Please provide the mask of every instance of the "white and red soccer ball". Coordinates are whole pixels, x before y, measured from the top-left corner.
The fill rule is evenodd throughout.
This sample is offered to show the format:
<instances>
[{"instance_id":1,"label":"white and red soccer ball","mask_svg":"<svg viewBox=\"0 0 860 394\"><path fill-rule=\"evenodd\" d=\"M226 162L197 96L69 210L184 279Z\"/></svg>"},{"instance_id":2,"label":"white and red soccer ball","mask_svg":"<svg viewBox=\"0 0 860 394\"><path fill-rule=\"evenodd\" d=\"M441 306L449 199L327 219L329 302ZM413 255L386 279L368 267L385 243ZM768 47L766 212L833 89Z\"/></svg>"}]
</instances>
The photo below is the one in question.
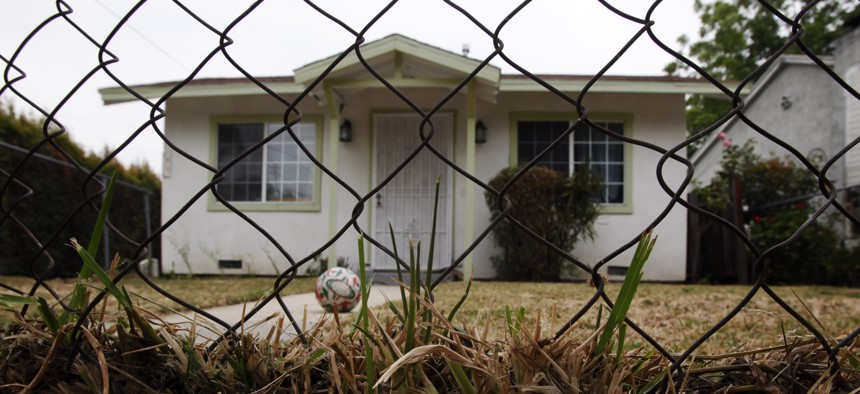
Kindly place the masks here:
<instances>
[{"instance_id":1,"label":"white and red soccer ball","mask_svg":"<svg viewBox=\"0 0 860 394\"><path fill-rule=\"evenodd\" d=\"M331 312L335 309L339 312L347 312L354 308L361 300L361 287L359 278L355 273L348 269L340 267L335 267L329 269L318 277L315 288L315 295L317 300L326 311Z\"/></svg>"}]
</instances>

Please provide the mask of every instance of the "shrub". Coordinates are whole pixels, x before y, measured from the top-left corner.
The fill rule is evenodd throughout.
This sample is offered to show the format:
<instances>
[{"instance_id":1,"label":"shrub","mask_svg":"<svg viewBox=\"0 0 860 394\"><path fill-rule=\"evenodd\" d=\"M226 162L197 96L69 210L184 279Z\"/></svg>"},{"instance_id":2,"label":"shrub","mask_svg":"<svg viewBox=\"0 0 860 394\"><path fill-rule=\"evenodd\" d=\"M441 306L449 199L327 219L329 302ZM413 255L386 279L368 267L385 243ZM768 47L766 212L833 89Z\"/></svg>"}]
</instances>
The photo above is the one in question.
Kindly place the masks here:
<instances>
[{"instance_id":1,"label":"shrub","mask_svg":"<svg viewBox=\"0 0 860 394\"><path fill-rule=\"evenodd\" d=\"M860 246L855 246L850 248L845 247L841 247L835 250L830 259L824 262L824 266L828 285L860 287Z\"/></svg>"},{"instance_id":2,"label":"shrub","mask_svg":"<svg viewBox=\"0 0 860 394\"><path fill-rule=\"evenodd\" d=\"M596 197L602 188L600 181L593 176L577 174L569 178L545 167L534 167L524 174L508 191L506 195L512 202L511 216L551 244L571 253L577 240L593 237L593 224L599 213ZM491 257L499 279L529 281L559 281L565 260L562 256L509 221L505 220L499 223L493 230L494 243L502 250L502 255ZM499 191L520 169L507 167L489 181L489 185ZM485 192L485 198L493 216L500 215L496 194Z\"/></svg>"},{"instance_id":3,"label":"shrub","mask_svg":"<svg viewBox=\"0 0 860 394\"><path fill-rule=\"evenodd\" d=\"M755 153L755 141L751 140L740 146L730 146L725 149L721 163L723 169L708 186L697 190L705 199L707 209L717 213L730 204L729 181L736 178L740 178L745 214L744 221L753 244L762 252L788 239L814 213L816 199L811 197L819 191L817 180L813 174L794 160L773 155L766 159ZM767 264L767 278L770 283L829 283L828 267L838 244L838 238L827 216L822 216L803 231L796 240L773 251L762 261Z\"/></svg>"}]
</instances>

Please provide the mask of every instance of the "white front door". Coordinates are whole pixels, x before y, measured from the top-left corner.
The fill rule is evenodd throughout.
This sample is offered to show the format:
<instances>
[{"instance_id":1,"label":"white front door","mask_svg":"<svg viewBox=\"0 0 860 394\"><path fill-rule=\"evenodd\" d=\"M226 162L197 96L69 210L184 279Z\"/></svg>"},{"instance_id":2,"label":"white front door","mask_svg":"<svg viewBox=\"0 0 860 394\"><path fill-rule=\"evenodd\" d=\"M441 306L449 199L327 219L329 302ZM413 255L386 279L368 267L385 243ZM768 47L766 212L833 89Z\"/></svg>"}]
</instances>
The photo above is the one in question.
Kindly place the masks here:
<instances>
[{"instance_id":1,"label":"white front door","mask_svg":"<svg viewBox=\"0 0 860 394\"><path fill-rule=\"evenodd\" d=\"M440 192L433 263L433 269L449 267L451 260L451 169L430 151L425 148L388 183L371 201L374 207L374 237L392 251L390 222L392 227L399 255L404 261L409 262L408 240L411 235L416 251L419 240L421 247L421 267L425 270L431 237L436 179L440 178ZM419 136L420 116L413 114L377 114L373 118L376 151L375 156L375 173L374 186L378 184L392 173L417 148L421 141ZM441 153L450 158L453 123L453 114L440 112L432 117L436 131L430 143ZM373 254L373 268L379 270L396 269L395 260L377 248ZM425 127L425 136L430 130L429 125Z\"/></svg>"}]
</instances>

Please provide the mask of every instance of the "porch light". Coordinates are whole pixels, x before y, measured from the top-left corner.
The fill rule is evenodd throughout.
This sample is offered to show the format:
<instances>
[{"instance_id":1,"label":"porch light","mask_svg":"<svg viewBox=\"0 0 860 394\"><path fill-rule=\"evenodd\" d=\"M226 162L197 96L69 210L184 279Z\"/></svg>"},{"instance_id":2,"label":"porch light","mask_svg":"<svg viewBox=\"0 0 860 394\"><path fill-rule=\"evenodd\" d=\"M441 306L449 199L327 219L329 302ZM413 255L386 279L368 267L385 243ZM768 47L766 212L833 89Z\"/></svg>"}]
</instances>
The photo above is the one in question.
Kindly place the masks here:
<instances>
[{"instance_id":1,"label":"porch light","mask_svg":"<svg viewBox=\"0 0 860 394\"><path fill-rule=\"evenodd\" d=\"M485 143L487 140L487 128L481 120L478 120L475 126L475 143Z\"/></svg>"},{"instance_id":2,"label":"porch light","mask_svg":"<svg viewBox=\"0 0 860 394\"><path fill-rule=\"evenodd\" d=\"M344 142L350 142L352 139L352 126L350 121L346 118L341 124L339 128L339 141Z\"/></svg>"}]
</instances>

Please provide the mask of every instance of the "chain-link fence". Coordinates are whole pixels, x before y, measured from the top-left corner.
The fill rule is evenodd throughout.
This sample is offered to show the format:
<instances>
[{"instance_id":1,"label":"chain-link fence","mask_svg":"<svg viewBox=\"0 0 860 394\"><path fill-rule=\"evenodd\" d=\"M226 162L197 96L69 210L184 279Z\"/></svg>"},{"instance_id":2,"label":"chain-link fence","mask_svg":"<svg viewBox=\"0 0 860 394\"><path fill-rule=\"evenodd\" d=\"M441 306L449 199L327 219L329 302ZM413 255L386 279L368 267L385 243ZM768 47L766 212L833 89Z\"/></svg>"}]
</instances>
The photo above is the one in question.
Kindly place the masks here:
<instances>
[{"instance_id":1,"label":"chain-link fence","mask_svg":"<svg viewBox=\"0 0 860 394\"><path fill-rule=\"evenodd\" d=\"M681 211L707 218L737 239L752 257L749 292L732 309L682 354L673 354L633 321L626 323L678 368L707 340L739 314L755 295L764 293L813 334L829 355L830 369L837 370L847 361L836 356L860 334L860 326L834 344L819 329L775 293L768 281L768 272L780 267L764 263L767 256L790 244L827 212L838 211L842 220L855 226L859 223L832 182L831 169L845 158L860 139L852 137L820 165L812 162L793 146L777 137L779 130L768 130L745 114L746 102L743 93L791 47L800 49L806 60L837 86L848 107L860 99L856 90L824 60L803 45L802 18L816 2L812 2L792 17L768 8L792 34L780 51L773 53L748 78L729 85L717 79L654 35L652 13L662 5L656 1L646 15L629 15L601 0L602 5L617 16L617 23L638 26L638 30L600 71L583 79L578 91L563 90L525 68L506 55L502 33L507 23L529 8L528 0L517 7L497 26L487 26L454 1L444 3L480 30L495 49L485 59L450 66L461 73L448 74L427 64L395 69L393 78L366 50L365 33L397 5L395 1L382 8L365 26L351 26L326 11L325 7L308 1L295 7L310 7L332 23L322 27L353 35L354 41L335 56L304 69L314 73L287 78L259 77L230 56L231 31L265 2L255 2L222 29L176 0L176 9L188 22L216 34L220 40L183 80L173 84L132 86L112 72L112 66L123 61L112 53L111 38L130 27L128 20L147 6L144 0L128 10L102 42L69 17L75 11L63 1L56 1L56 13L47 15L20 44L15 52L1 54L5 71L0 99L15 98L44 117L43 139L11 168L2 168L2 210L0 224L28 236L33 257L26 261L11 261L1 255L2 263L28 267L37 283L32 289L3 288L19 294L33 294L42 287L52 293L63 308L86 317L105 294L94 299L85 311L74 310L43 280L52 273L52 265L38 262L50 258L50 247L67 242L59 236L72 218L97 211L105 186L100 171L146 129L157 133L174 159L193 163L194 173L207 179L200 187L175 192L168 198L183 200L167 208L162 223L147 236L126 237L116 226L109 225L115 238L135 247L128 260L140 263L157 239L178 225L185 232L204 232L206 223L187 219L195 204L208 206L210 211L240 219L249 226L245 231L272 248L277 260L287 262L273 282L274 291L244 315L248 320L268 304L277 301L298 331L298 325L279 295L317 256L328 255L336 243L357 233L373 245L380 259L395 257L383 232L374 231L377 219L369 219L367 209L393 203L380 197L393 193L398 176L413 162L425 159L459 180L473 202L476 192L496 195L501 213L484 223L476 221L464 226L472 237L461 247L453 247L451 263L436 272L434 287L473 262L470 256L477 247L489 244L488 236L504 220L539 238L510 214L511 207L505 193L533 166L547 162L554 149L566 145L585 124L597 136L609 136L627 148L656 155L656 179L666 198L665 205L653 211L638 233L657 227L671 214ZM763 249L752 241L741 221L728 221L687 200L697 168L686 156L688 146L715 139L714 135L730 122L742 123L780 147L818 180L822 202L785 242ZM72 160L54 140L66 132L59 113L67 99L54 108L44 108L15 87L28 78L26 69L18 68L15 61L44 30L56 25L70 27L97 51L97 65L63 96L76 97L93 74L106 74L120 87L112 92L151 108L150 117L131 133L130 137L93 169ZM732 102L732 108L719 121L666 148L650 140L647 134L620 134L613 124L590 113L587 103L595 86L614 77L605 75L635 42L649 41L695 71L695 81L711 84L714 93ZM517 80L530 81L563 104L569 121L503 188L496 190L474 173L475 161L490 160L490 149L476 150L474 140L486 139L486 129L474 115L475 97L483 94L481 82L493 62L505 63L518 72ZM371 80L356 88L383 88L397 99L399 111L414 114L419 121L408 127L416 142L405 155L372 178L371 186L354 182L348 171L330 161L332 149L357 137L338 106L334 80L348 59ZM180 122L170 123L188 109L180 93L219 82L196 77L215 58L228 62L253 87L253 94L267 99L264 112L276 115L267 121L240 118L223 121L233 128L213 128L212 134L225 138L240 128L269 127L249 139L217 144L212 151L227 152L214 160L203 159L195 143L184 140L170 128L188 127ZM36 236L27 224L39 212L19 210L20 204L41 191L27 187L33 181L22 175L37 161L37 152L55 152L84 176L79 186L84 197L52 234ZM269 198L283 203L302 202L307 196L311 212L334 208L349 212L344 222L330 225L327 218L311 224L297 215L295 224L281 223L311 232L313 224L322 227L327 239L312 250L291 251L281 236L273 235L261 215L244 202ZM263 189L266 197L248 195L247 179L235 175L258 155L271 155L273 145L307 159L304 165L320 175L303 189L302 176L281 182L279 192ZM637 245L638 235L599 259L580 261L565 250L553 250L588 275L597 286L591 299L556 332L558 337L600 302L613 303L604 290L605 281L601 275L611 261ZM439 136L449 132L442 120L449 105L462 99L466 98L466 147L451 147ZM137 263L126 265L114 278L118 283L134 272L166 297L222 326L225 332L236 332L241 322L225 322L161 289ZM429 72L446 83L430 85L437 97L413 97L424 80L409 87L394 81L409 73ZM666 167L681 166L683 176L671 182L665 179ZM351 199L348 207L339 200L325 197L336 189ZM304 81L295 92L284 93L280 83ZM308 109L323 104L325 117L305 116ZM450 155L456 149L467 149L467 162L459 162ZM307 123L315 124L318 138L303 134ZM169 176L184 179L177 165ZM403 64L402 55L395 55L392 64ZM609 188L603 200L611 202L613 192ZM6 4L3 12L14 13L14 6ZM224 270L232 267L228 257L224 257ZM365 158L356 167L369 167ZM320 157L324 147L330 156ZM408 269L404 260L396 263ZM636 179L637 186L648 181Z\"/></svg>"}]
</instances>

